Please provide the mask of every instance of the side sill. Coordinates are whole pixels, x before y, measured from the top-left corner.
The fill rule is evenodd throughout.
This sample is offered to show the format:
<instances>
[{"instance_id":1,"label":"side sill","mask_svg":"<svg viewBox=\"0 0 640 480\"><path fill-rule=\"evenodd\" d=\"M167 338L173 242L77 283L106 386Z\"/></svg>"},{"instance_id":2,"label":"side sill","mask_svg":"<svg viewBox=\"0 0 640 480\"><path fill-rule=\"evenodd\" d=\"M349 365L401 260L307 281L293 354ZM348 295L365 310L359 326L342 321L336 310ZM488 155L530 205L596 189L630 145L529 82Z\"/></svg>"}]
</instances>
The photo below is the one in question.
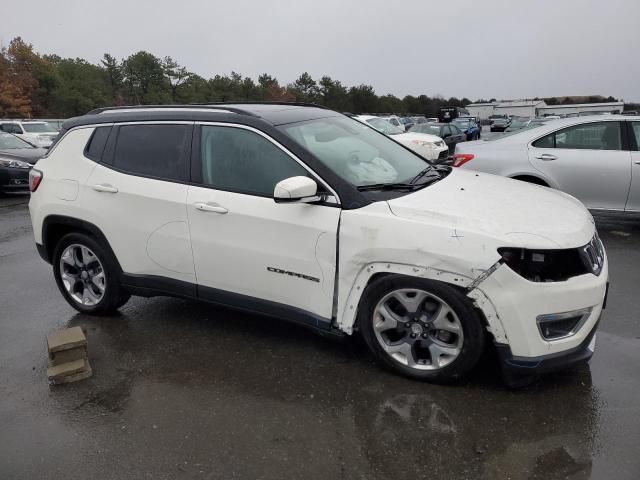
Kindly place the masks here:
<instances>
[{"instance_id":1,"label":"side sill","mask_svg":"<svg viewBox=\"0 0 640 480\"><path fill-rule=\"evenodd\" d=\"M170 296L198 300L251 313L277 318L310 328L321 334L343 338L346 334L332 327L331 320L301 309L287 305L258 298L208 287L200 286L191 283L159 276L147 275L121 274L121 285L132 294L145 297L162 296Z\"/></svg>"}]
</instances>

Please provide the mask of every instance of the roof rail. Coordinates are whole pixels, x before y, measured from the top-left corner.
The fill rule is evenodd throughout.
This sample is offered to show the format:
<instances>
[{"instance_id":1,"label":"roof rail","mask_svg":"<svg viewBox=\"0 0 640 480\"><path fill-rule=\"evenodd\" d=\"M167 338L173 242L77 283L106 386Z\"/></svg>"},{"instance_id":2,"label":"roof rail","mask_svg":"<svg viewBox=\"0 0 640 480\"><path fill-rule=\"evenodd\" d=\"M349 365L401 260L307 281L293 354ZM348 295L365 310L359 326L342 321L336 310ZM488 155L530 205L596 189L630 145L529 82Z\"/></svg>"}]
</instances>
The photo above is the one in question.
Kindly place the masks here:
<instances>
[{"instance_id":1,"label":"roof rail","mask_svg":"<svg viewBox=\"0 0 640 480\"><path fill-rule=\"evenodd\" d=\"M299 106L303 106L314 107L324 109L331 109L326 106L308 102L302 102L272 101L229 101L227 102L212 102L198 103L188 104L191 105L216 106L233 105L282 105Z\"/></svg>"},{"instance_id":2,"label":"roof rail","mask_svg":"<svg viewBox=\"0 0 640 480\"><path fill-rule=\"evenodd\" d=\"M86 113L86 115L94 115L103 113L107 111L120 110L125 111L125 110L148 109L178 109L199 108L206 109L223 110L244 115L257 116L243 109L224 107L222 102L218 104L183 104L161 105L139 105L117 106L96 108Z\"/></svg>"}]
</instances>

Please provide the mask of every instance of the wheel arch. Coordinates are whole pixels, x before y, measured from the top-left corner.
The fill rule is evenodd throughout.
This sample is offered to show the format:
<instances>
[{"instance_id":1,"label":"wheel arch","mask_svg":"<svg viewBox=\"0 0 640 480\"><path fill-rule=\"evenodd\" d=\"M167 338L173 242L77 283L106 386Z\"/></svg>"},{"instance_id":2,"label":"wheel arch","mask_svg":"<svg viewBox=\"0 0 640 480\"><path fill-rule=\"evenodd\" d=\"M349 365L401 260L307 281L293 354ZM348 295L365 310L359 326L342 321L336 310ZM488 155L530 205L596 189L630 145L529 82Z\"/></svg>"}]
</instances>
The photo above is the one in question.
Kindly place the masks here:
<instances>
[{"instance_id":1,"label":"wheel arch","mask_svg":"<svg viewBox=\"0 0 640 480\"><path fill-rule=\"evenodd\" d=\"M392 275L428 279L442 282L461 290L470 300L476 309L480 311L487 330L493 335L495 340L500 343L507 343L506 334L501 321L492 303L474 283L474 278L451 271L434 268L388 262L378 262L365 265L357 275L342 305L338 310L337 321L337 327L350 335L356 326L357 314L367 287L376 280Z\"/></svg>"},{"instance_id":2,"label":"wheel arch","mask_svg":"<svg viewBox=\"0 0 640 480\"><path fill-rule=\"evenodd\" d=\"M44 219L42 229L42 236L43 248L39 250L45 261L52 263L54 250L57 244L62 237L69 233L83 233L89 235L101 244L108 252L114 260L119 272L122 272L120 265L104 233L95 225L87 221L71 217L59 215L49 215Z\"/></svg>"},{"instance_id":3,"label":"wheel arch","mask_svg":"<svg viewBox=\"0 0 640 480\"><path fill-rule=\"evenodd\" d=\"M533 184L553 188L555 187L548 180L539 175L528 173L523 173L521 174L515 174L509 175L509 178L516 180L522 181Z\"/></svg>"}]
</instances>

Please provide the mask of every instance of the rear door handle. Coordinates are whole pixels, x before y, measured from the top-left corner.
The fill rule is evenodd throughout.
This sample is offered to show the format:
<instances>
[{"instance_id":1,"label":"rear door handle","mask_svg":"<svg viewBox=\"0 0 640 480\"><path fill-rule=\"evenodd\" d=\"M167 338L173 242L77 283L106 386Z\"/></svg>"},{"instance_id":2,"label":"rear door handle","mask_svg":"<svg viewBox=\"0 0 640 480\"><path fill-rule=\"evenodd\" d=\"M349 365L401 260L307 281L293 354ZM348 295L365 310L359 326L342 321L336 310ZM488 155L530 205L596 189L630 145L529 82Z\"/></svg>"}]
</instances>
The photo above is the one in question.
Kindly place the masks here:
<instances>
[{"instance_id":1,"label":"rear door handle","mask_svg":"<svg viewBox=\"0 0 640 480\"><path fill-rule=\"evenodd\" d=\"M637 160L633 162L635 163L633 164L640 165L640 160Z\"/></svg>"},{"instance_id":2,"label":"rear door handle","mask_svg":"<svg viewBox=\"0 0 640 480\"><path fill-rule=\"evenodd\" d=\"M198 202L194 204L194 205L197 210L207 212L211 212L223 214L229 213L227 209L214 202Z\"/></svg>"},{"instance_id":3,"label":"rear door handle","mask_svg":"<svg viewBox=\"0 0 640 480\"><path fill-rule=\"evenodd\" d=\"M556 160L558 158L554 155L545 153L534 157L541 160L546 161Z\"/></svg>"},{"instance_id":4,"label":"rear door handle","mask_svg":"<svg viewBox=\"0 0 640 480\"><path fill-rule=\"evenodd\" d=\"M92 185L92 189L98 192L112 193L116 193L119 192L117 188L111 185L107 184L94 184L96 185Z\"/></svg>"}]
</instances>

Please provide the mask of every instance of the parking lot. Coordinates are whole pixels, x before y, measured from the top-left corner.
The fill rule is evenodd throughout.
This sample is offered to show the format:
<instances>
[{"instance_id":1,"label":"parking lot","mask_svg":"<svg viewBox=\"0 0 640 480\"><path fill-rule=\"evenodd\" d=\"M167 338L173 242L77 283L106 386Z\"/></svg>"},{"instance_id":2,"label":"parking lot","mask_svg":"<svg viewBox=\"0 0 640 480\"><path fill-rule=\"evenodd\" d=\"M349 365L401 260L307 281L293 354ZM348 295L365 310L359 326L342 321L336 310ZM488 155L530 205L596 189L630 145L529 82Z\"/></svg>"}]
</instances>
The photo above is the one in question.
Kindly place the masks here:
<instances>
[{"instance_id":1,"label":"parking lot","mask_svg":"<svg viewBox=\"0 0 640 480\"><path fill-rule=\"evenodd\" d=\"M636 448L640 440L640 375L640 329L637 318L637 286L640 281L640 222L597 221L610 259L611 290L590 366L548 376L521 391L509 391L502 385L496 361L488 354L469 381L457 386L437 386L408 380L382 370L356 340L338 344L298 327L270 319L171 298L132 299L116 317L95 318L78 314L60 297L49 267L36 254L25 196L0 199L0 267L4 284L0 294L0 443L0 478L298 478L571 478L638 479L640 463ZM56 329L78 325L86 329L94 375L90 380L62 387L47 386L45 335Z\"/></svg>"}]
</instances>

